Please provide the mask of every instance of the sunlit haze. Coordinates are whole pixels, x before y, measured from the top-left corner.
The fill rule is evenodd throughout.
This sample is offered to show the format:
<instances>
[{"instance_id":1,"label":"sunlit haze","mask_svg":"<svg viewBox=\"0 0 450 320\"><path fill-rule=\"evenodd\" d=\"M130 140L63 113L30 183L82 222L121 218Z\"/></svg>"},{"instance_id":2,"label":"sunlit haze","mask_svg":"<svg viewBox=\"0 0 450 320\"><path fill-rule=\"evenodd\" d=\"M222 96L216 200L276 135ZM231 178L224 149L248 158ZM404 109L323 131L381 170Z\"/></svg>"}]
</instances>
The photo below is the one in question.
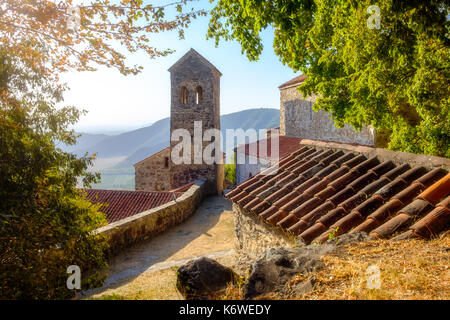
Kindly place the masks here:
<instances>
[{"instance_id":1,"label":"sunlit haze","mask_svg":"<svg viewBox=\"0 0 450 320\"><path fill-rule=\"evenodd\" d=\"M88 114L82 117L75 127L78 132L105 133L116 133L145 126L170 115L170 75L168 69L192 47L213 64L222 72L221 85L221 114L227 114L246 109L266 107L279 108L279 85L295 76L294 72L280 62L273 49L273 29L263 32L264 50L258 62L250 62L241 52L240 44L233 42L221 42L216 49L213 39L205 40L208 26L208 17L199 17L185 32L185 40L180 40L176 32L165 33L151 38L155 46L161 49L170 48L177 51L166 57L151 59L143 53L128 54L128 65L138 64L145 68L138 76L123 76L117 70L100 67L96 72L66 73L62 78L68 85L70 89L65 95L65 104L74 105L81 109L87 110Z\"/></svg>"}]
</instances>

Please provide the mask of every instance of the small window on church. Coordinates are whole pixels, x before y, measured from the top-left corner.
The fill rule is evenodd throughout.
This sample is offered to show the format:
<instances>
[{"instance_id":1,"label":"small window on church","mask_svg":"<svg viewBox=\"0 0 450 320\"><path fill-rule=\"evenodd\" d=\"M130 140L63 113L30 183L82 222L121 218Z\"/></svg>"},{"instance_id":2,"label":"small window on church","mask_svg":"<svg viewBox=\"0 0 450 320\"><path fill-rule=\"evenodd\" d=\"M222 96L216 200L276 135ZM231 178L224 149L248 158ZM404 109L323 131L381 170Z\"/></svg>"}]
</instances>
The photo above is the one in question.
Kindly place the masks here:
<instances>
[{"instance_id":1,"label":"small window on church","mask_svg":"<svg viewBox=\"0 0 450 320\"><path fill-rule=\"evenodd\" d=\"M188 100L188 91L186 87L184 86L182 86L181 89L181 94L180 99L181 97L181 103L183 104L187 104Z\"/></svg>"},{"instance_id":2,"label":"small window on church","mask_svg":"<svg viewBox=\"0 0 450 320\"><path fill-rule=\"evenodd\" d=\"M196 104L202 104L203 102L202 92L202 88L199 86L197 86L196 91Z\"/></svg>"},{"instance_id":3,"label":"small window on church","mask_svg":"<svg viewBox=\"0 0 450 320\"><path fill-rule=\"evenodd\" d=\"M169 166L169 157L165 157L165 168L168 168Z\"/></svg>"}]
</instances>

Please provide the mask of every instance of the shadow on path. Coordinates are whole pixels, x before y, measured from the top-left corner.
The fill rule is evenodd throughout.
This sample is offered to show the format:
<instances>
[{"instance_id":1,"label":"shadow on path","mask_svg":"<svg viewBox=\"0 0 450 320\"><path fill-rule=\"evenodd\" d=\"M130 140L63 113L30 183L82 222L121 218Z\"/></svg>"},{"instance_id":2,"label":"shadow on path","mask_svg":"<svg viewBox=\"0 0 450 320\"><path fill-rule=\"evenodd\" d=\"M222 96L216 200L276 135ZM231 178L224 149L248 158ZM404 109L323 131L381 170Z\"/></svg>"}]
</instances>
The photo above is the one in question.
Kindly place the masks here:
<instances>
[{"instance_id":1,"label":"shadow on path","mask_svg":"<svg viewBox=\"0 0 450 320\"><path fill-rule=\"evenodd\" d=\"M109 275L103 287L87 291L83 294L88 296L99 293L105 290L121 286L132 281L142 273L160 269L165 265L169 268L186 262L196 257L208 254L221 256L232 253L233 245L233 232L234 226L232 220L231 203L227 200L220 196L212 196L205 199L193 215L181 224L173 227L162 234L137 244L112 257L109 262Z\"/></svg>"}]
</instances>

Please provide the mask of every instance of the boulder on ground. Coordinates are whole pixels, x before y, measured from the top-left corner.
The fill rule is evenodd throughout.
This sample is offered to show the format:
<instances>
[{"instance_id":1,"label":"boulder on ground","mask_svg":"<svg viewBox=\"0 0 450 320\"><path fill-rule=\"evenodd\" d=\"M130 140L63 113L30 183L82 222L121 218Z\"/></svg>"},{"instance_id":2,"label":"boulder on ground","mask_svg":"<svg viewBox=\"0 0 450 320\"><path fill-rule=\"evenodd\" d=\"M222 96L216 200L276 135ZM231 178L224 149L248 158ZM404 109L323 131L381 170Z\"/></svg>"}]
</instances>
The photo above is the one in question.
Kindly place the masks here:
<instances>
[{"instance_id":1,"label":"boulder on ground","mask_svg":"<svg viewBox=\"0 0 450 320\"><path fill-rule=\"evenodd\" d=\"M177 272L177 290L187 299L203 299L208 298L211 294L216 293L226 288L228 284L236 279L236 275L232 270L209 258L203 257L189 262L179 268Z\"/></svg>"},{"instance_id":2,"label":"boulder on ground","mask_svg":"<svg viewBox=\"0 0 450 320\"><path fill-rule=\"evenodd\" d=\"M322 245L313 244L295 248L273 248L269 249L255 261L252 264L250 268L250 275L243 289L244 298L248 299L271 292L277 291L281 293L286 293L294 291L300 294L304 294L314 289L314 279L312 278L306 281L296 284L294 288L285 288L286 283L296 275L300 273L304 275L322 269L324 265L320 258L322 256L332 252L339 246L347 244L351 244L371 240L370 236L364 232L358 232L353 234L345 234L327 241Z\"/></svg>"}]
</instances>

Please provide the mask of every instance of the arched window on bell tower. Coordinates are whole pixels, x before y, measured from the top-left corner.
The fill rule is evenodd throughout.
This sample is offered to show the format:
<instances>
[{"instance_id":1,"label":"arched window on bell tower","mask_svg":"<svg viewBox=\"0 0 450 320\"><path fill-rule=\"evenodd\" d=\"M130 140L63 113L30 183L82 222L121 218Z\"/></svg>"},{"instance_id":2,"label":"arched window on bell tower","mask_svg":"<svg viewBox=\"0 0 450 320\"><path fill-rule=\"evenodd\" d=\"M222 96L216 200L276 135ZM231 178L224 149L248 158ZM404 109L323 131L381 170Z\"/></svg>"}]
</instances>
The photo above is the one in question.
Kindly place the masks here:
<instances>
[{"instance_id":1,"label":"arched window on bell tower","mask_svg":"<svg viewBox=\"0 0 450 320\"><path fill-rule=\"evenodd\" d=\"M181 87L181 92L180 99L182 104L187 104L188 102L188 91L186 87L184 86Z\"/></svg>"},{"instance_id":2,"label":"arched window on bell tower","mask_svg":"<svg viewBox=\"0 0 450 320\"><path fill-rule=\"evenodd\" d=\"M203 102L203 91L201 86L197 86L196 89L196 98L195 100L196 104L202 104Z\"/></svg>"}]
</instances>

